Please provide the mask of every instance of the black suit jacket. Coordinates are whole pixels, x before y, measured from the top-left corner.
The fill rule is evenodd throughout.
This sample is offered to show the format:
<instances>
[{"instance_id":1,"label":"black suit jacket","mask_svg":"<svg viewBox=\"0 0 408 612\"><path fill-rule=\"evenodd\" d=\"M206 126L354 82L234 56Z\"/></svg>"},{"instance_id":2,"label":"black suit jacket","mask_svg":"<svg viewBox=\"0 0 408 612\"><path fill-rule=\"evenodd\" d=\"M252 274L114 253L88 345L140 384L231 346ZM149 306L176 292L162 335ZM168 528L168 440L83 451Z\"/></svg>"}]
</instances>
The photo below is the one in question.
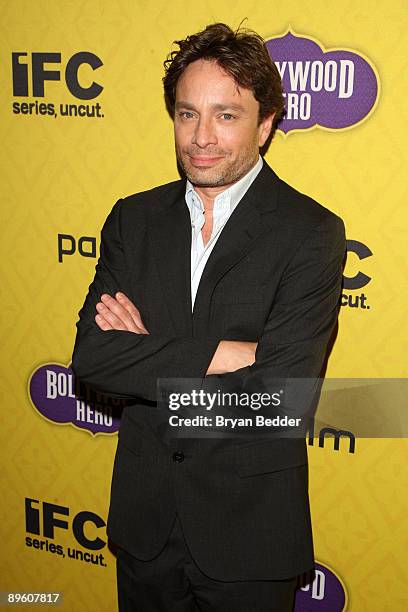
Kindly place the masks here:
<instances>
[{"instance_id":1,"label":"black suit jacket","mask_svg":"<svg viewBox=\"0 0 408 612\"><path fill-rule=\"evenodd\" d=\"M264 160L264 166L224 227L205 268L191 313L190 268L191 226L185 199L185 180L179 180L117 201L102 228L100 254L95 275L79 317L72 365L75 375L98 390L115 397L132 399L123 413L113 471L107 532L113 541L142 560L152 559L163 548L178 511L189 548L201 570L211 577L219 580L284 579L314 567L312 533L309 507L306 439L206 439L164 440L155 422L156 378L178 377L203 378L220 339L257 341L256 363L235 373L235 381L264 373L278 377L318 377L337 317L345 247L344 223L338 216L281 180ZM103 332L94 321L96 303L104 291L113 295L121 289L139 308L149 336L114 330Z\"/></svg>"}]
</instances>

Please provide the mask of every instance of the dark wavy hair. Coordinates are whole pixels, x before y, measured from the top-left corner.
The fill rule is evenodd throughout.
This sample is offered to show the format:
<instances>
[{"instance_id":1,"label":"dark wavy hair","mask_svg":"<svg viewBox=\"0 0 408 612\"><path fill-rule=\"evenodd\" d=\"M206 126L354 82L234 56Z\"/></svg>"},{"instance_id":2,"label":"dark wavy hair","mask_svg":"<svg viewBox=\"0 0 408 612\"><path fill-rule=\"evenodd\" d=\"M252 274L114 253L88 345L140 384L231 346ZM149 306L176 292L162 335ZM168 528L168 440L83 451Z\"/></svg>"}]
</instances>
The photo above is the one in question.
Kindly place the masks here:
<instances>
[{"instance_id":1,"label":"dark wavy hair","mask_svg":"<svg viewBox=\"0 0 408 612\"><path fill-rule=\"evenodd\" d=\"M165 75L163 79L164 93L167 110L174 120L176 89L178 80L188 65L196 60L203 59L217 62L235 81L238 86L251 89L255 98L259 103L258 125L268 116L276 112L269 141L276 130L277 124L284 114L284 99L281 79L278 71L268 52L264 41L261 36L251 30L238 28L235 32L224 23L215 23L207 26L203 31L188 36L183 40L173 41L178 45L179 50L171 52L164 61Z\"/></svg>"}]
</instances>

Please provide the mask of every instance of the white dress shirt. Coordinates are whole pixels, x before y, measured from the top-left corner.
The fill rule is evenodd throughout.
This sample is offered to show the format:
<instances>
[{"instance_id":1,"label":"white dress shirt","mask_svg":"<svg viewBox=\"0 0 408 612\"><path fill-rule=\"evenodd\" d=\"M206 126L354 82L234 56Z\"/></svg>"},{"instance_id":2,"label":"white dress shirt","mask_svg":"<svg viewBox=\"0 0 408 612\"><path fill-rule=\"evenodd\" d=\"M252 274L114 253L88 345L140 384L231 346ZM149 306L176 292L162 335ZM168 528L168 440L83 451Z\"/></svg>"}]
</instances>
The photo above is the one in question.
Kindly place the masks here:
<instances>
[{"instance_id":1,"label":"white dress shirt","mask_svg":"<svg viewBox=\"0 0 408 612\"><path fill-rule=\"evenodd\" d=\"M195 190L191 182L187 178L185 198L190 214L192 229L191 256L191 287L192 309L193 309L198 288L202 274L211 252L223 228L227 222L230 216L262 168L263 164L263 160L260 154L256 165L244 176L230 187L216 196L213 209L213 227L210 239L205 246L203 242L201 230L205 223L204 206L202 200Z\"/></svg>"}]
</instances>

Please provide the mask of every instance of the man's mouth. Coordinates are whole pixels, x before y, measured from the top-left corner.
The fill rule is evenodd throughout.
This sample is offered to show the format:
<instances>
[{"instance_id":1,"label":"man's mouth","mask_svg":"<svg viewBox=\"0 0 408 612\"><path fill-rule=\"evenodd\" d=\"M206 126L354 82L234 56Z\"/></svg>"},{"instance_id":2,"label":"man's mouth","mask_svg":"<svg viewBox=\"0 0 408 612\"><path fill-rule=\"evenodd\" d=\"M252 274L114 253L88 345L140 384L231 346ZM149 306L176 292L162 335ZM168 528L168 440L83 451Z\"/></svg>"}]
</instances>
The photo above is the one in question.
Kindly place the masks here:
<instances>
[{"instance_id":1,"label":"man's mouth","mask_svg":"<svg viewBox=\"0 0 408 612\"><path fill-rule=\"evenodd\" d=\"M213 165L223 158L221 157L223 156L195 156L189 155L191 162L194 166L203 167L209 166Z\"/></svg>"}]
</instances>

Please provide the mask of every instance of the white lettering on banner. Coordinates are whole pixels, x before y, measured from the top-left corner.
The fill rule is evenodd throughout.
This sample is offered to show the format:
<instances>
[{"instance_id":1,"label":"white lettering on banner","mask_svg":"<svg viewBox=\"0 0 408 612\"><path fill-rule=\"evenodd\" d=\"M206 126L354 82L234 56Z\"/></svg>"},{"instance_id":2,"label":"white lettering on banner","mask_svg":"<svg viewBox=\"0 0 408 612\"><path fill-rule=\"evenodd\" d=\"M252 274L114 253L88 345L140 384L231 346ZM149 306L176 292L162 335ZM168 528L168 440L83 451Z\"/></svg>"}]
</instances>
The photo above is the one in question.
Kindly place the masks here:
<instances>
[{"instance_id":1,"label":"white lettering on banner","mask_svg":"<svg viewBox=\"0 0 408 612\"><path fill-rule=\"evenodd\" d=\"M311 95L308 93L304 93L299 96L297 93L291 92L287 94L283 94L287 101L286 108L287 112L286 117L288 119L299 119L306 120L310 118L311 114Z\"/></svg>"},{"instance_id":2,"label":"white lettering on banner","mask_svg":"<svg viewBox=\"0 0 408 612\"><path fill-rule=\"evenodd\" d=\"M337 90L337 94L338 98L348 98L353 95L354 87L354 63L352 60L342 59L338 61L332 60L323 63L321 60L307 61L292 61L274 62L282 79L286 72L289 79L291 92L304 92L309 89L315 92L324 90L330 92Z\"/></svg>"},{"instance_id":3,"label":"white lettering on banner","mask_svg":"<svg viewBox=\"0 0 408 612\"><path fill-rule=\"evenodd\" d=\"M321 570L317 569L315 571L315 577L311 585L309 584L301 588L302 591L309 591L311 586L312 588L311 596L312 594L312 599L319 600L323 600L325 593L325 574Z\"/></svg>"},{"instance_id":4,"label":"white lettering on banner","mask_svg":"<svg viewBox=\"0 0 408 612\"><path fill-rule=\"evenodd\" d=\"M76 402L76 420L79 421L102 426L111 427L113 422L112 415L112 410L110 406L103 406L96 404L92 407L85 401L77 399Z\"/></svg>"},{"instance_id":5,"label":"white lettering on banner","mask_svg":"<svg viewBox=\"0 0 408 612\"><path fill-rule=\"evenodd\" d=\"M46 399L55 399L58 397L68 397L75 398L75 395L73 387L73 376L61 372L57 374L55 371L46 369Z\"/></svg>"}]
</instances>

